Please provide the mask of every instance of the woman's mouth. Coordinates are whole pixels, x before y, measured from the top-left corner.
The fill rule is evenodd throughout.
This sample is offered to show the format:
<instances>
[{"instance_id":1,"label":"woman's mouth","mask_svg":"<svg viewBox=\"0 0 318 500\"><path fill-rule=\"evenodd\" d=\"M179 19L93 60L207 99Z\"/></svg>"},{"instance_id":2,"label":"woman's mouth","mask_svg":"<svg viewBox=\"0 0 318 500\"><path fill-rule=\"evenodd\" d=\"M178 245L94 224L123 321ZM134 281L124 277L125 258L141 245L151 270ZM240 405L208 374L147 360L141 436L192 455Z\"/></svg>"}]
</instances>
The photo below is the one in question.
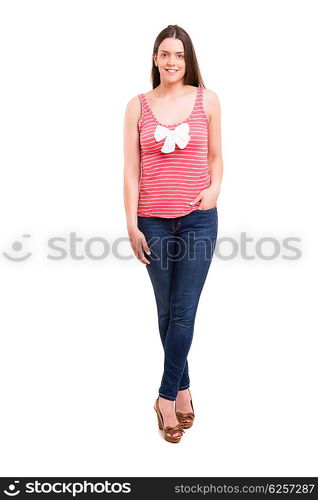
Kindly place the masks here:
<instances>
[{"instance_id":1,"label":"woman's mouth","mask_svg":"<svg viewBox=\"0 0 318 500\"><path fill-rule=\"evenodd\" d=\"M173 69L164 69L170 73L174 73L178 71L179 70Z\"/></svg>"}]
</instances>

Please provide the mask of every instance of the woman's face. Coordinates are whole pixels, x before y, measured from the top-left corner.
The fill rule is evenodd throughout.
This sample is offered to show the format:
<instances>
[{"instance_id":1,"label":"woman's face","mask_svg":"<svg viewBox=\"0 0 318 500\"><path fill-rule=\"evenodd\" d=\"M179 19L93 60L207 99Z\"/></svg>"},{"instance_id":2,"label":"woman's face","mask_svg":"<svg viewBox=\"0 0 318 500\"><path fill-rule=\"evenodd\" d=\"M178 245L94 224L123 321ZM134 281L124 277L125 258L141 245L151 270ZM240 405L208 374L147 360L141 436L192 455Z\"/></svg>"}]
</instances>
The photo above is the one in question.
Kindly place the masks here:
<instances>
[{"instance_id":1,"label":"woman's face","mask_svg":"<svg viewBox=\"0 0 318 500\"><path fill-rule=\"evenodd\" d=\"M158 54L154 54L154 61L158 68L160 75L161 82L164 81L168 83L174 83L177 81L182 80L185 74L185 70L184 47L182 42L180 39L172 38L165 38L161 43L158 48Z\"/></svg>"}]
</instances>

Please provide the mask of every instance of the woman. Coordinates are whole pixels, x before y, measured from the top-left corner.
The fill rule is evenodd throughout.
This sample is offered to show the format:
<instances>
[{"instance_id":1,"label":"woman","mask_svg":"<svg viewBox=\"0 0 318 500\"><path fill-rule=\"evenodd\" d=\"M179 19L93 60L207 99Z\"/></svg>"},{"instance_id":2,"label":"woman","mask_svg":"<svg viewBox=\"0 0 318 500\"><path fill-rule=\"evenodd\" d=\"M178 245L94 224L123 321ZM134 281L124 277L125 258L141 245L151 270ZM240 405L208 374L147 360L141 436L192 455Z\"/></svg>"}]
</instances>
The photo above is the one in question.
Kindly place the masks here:
<instances>
[{"instance_id":1,"label":"woman","mask_svg":"<svg viewBox=\"0 0 318 500\"><path fill-rule=\"evenodd\" d=\"M179 442L186 428L191 427L194 419L194 410L189 388L190 384L187 356L191 345L198 302L211 262L217 237L218 219L216 202L219 195L223 172L221 145L220 103L217 94L204 88L193 45L189 36L179 25L170 25L158 35L154 45L152 68L152 82L153 90L145 94L139 94L130 100L126 108L124 131L124 193L128 235L135 255L146 266L154 291L157 306L160 337L164 350L164 369L155 406L159 426L168 442Z\"/></svg>"}]
</instances>

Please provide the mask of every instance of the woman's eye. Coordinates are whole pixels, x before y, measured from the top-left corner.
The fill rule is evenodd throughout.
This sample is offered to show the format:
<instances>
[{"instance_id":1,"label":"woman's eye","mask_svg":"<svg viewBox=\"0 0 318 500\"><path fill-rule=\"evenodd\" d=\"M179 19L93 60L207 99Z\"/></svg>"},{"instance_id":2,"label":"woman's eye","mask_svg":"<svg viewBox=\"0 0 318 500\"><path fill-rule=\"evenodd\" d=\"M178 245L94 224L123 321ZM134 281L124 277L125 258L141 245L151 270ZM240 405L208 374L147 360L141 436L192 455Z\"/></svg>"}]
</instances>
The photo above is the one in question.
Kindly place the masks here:
<instances>
[{"instance_id":1,"label":"woman's eye","mask_svg":"<svg viewBox=\"0 0 318 500\"><path fill-rule=\"evenodd\" d=\"M178 57L183 58L184 56L185 55L179 54ZM161 54L162 57L164 57L168 54Z\"/></svg>"}]
</instances>

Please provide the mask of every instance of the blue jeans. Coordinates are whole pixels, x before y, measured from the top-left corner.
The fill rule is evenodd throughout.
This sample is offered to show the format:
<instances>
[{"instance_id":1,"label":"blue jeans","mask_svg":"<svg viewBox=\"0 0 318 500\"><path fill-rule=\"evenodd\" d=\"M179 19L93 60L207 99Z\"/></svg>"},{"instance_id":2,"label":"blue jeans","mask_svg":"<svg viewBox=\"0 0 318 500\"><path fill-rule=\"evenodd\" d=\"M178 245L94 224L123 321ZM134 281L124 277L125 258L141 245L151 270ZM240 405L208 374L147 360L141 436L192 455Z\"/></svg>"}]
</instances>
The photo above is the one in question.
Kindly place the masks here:
<instances>
[{"instance_id":1,"label":"blue jeans","mask_svg":"<svg viewBox=\"0 0 318 500\"><path fill-rule=\"evenodd\" d=\"M152 255L144 254L150 262L146 266L153 288L156 301L160 336L164 351L164 370L159 389L159 395L163 398L174 401L179 390L187 389L190 385L189 370L187 357L189 352L193 337L195 318L200 296L212 259L217 238L218 222L217 207L205 210L197 209L184 216L174 218L152 217L137 216L137 224L139 229L144 235Z\"/></svg>"}]
</instances>

